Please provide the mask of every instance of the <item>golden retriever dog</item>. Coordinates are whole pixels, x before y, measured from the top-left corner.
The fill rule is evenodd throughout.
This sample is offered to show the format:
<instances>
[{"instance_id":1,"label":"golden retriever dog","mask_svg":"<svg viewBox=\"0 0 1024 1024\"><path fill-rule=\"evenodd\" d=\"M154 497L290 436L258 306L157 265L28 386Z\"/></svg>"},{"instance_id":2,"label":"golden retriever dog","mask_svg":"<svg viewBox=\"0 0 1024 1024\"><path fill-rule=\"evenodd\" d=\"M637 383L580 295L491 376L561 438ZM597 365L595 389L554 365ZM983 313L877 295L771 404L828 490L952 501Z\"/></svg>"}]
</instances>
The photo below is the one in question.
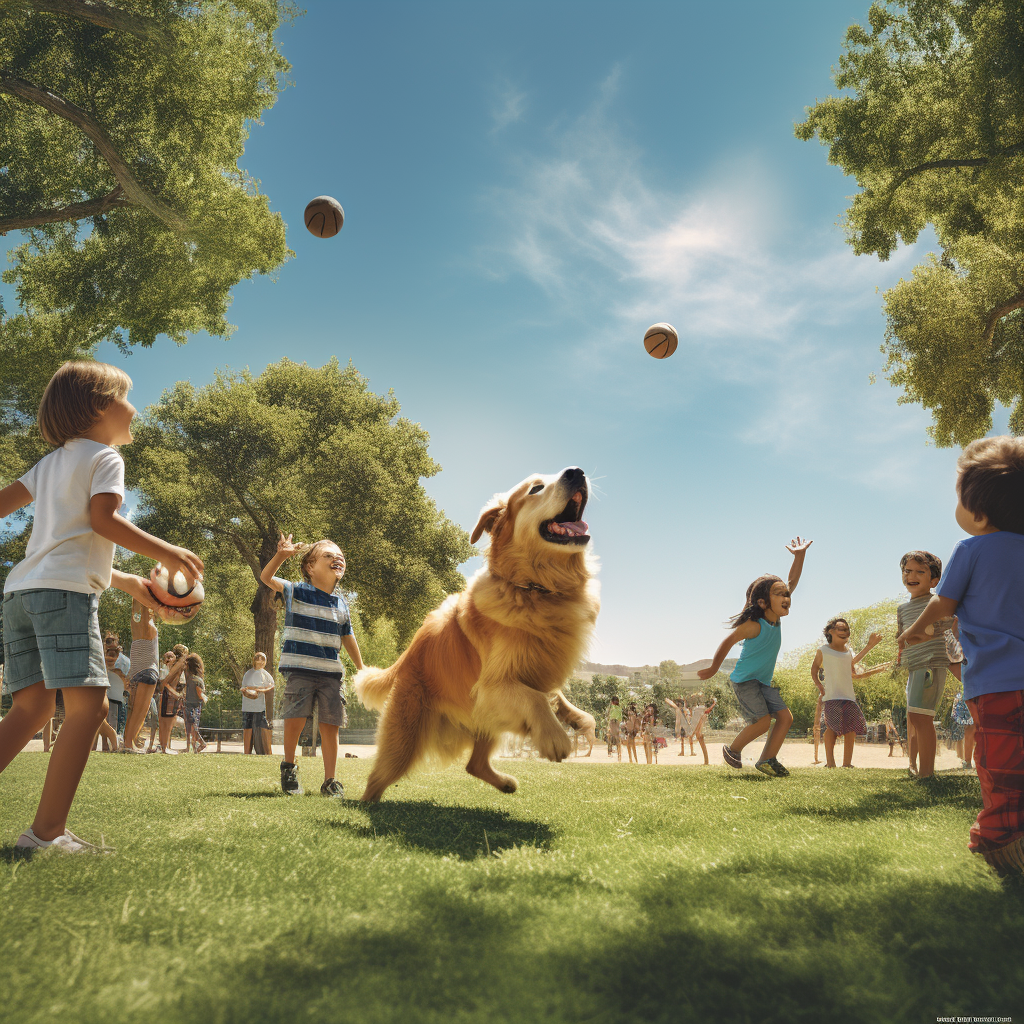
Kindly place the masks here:
<instances>
[{"instance_id":1,"label":"golden retriever dog","mask_svg":"<svg viewBox=\"0 0 1024 1024\"><path fill-rule=\"evenodd\" d=\"M589 744L589 748L585 756L590 757L596 740L596 721L589 713L585 712L571 704L559 691L555 696L555 715L559 720L573 729L575 737L577 753L580 737L585 738Z\"/></svg>"},{"instance_id":2,"label":"golden retriever dog","mask_svg":"<svg viewBox=\"0 0 1024 1024\"><path fill-rule=\"evenodd\" d=\"M551 708L551 697L576 668L588 644L599 609L598 589L587 550L590 539L582 515L588 499L588 483L581 468L570 468L557 475L532 475L504 494L496 495L483 509L470 539L475 544L486 531L491 537L484 564L461 594L453 595L427 617L400 658L388 669L366 667L355 676L354 687L364 706L384 711L377 730L377 755L362 801L378 801L386 789L428 757L448 762L471 750L466 771L504 792L515 792L517 780L494 770L489 760L503 732L529 736L540 756L559 762L570 754L571 741Z\"/></svg>"}]
</instances>

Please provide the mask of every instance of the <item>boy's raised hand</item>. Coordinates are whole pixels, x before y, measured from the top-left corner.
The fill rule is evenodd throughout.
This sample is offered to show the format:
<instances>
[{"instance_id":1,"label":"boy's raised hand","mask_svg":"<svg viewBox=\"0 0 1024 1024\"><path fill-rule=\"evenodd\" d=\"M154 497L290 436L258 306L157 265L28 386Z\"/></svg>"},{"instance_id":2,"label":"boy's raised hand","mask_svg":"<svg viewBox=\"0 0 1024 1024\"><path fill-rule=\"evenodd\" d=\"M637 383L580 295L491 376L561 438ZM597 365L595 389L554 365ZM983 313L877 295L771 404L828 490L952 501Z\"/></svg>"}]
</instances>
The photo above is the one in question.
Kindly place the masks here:
<instances>
[{"instance_id":1,"label":"boy's raised hand","mask_svg":"<svg viewBox=\"0 0 1024 1024\"><path fill-rule=\"evenodd\" d=\"M288 534L287 537L282 533L280 533L277 548L277 553L285 558L291 557L302 550L303 546L300 542L293 542L292 534Z\"/></svg>"}]
</instances>

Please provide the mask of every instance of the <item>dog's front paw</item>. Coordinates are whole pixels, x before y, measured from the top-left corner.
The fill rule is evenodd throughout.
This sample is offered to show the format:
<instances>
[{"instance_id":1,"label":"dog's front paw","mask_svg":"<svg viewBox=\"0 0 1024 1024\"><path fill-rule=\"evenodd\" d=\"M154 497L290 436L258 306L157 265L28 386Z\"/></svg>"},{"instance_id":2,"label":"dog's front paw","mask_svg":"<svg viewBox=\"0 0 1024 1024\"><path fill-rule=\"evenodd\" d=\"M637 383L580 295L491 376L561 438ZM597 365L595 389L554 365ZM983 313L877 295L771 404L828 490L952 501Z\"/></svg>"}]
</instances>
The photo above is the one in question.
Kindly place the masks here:
<instances>
[{"instance_id":1,"label":"dog's front paw","mask_svg":"<svg viewBox=\"0 0 1024 1024\"><path fill-rule=\"evenodd\" d=\"M534 741L540 756L553 761L559 762L568 757L572 749L572 744L570 739L559 726L546 729L534 736Z\"/></svg>"}]
</instances>

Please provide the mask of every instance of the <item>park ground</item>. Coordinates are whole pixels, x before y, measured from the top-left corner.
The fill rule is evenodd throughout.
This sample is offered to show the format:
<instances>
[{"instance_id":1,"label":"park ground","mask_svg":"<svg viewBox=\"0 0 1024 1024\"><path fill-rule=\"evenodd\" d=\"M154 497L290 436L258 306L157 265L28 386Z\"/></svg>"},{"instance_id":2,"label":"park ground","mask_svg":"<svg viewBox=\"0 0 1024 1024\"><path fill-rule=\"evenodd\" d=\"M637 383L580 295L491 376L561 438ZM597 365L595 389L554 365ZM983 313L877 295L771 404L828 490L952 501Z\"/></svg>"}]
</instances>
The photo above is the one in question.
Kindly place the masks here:
<instances>
[{"instance_id":1,"label":"park ground","mask_svg":"<svg viewBox=\"0 0 1024 1024\"><path fill-rule=\"evenodd\" d=\"M74 832L114 850L98 856L18 855L11 844L31 818L48 756L26 752L3 773L0 812L0 953L5 968L4 1017L14 1021L153 1021L536 1022L730 1021L929 1022L944 1016L1016 1016L1024 989L1024 883L1000 879L966 850L967 832L980 804L978 780L970 771L944 771L928 784L873 767L830 772L794 764L792 777L781 781L715 764L704 770L506 760L501 766L519 776L520 791L507 797L452 768L422 772L401 782L375 807L320 798L321 761L299 761L306 796L288 798L279 793L277 759L231 755L129 757L93 754L69 823ZM359 795L372 759L343 760L339 773L350 795Z\"/></svg>"}]
</instances>

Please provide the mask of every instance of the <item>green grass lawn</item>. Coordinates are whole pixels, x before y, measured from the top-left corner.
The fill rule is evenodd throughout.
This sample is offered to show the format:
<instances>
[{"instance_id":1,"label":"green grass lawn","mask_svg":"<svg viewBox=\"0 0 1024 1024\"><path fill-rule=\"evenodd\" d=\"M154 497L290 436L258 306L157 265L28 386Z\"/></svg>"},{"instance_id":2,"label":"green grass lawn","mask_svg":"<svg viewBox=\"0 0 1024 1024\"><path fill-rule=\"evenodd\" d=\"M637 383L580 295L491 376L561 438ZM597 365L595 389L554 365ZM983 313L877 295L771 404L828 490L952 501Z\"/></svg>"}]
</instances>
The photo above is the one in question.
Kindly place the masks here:
<instances>
[{"instance_id":1,"label":"green grass lawn","mask_svg":"<svg viewBox=\"0 0 1024 1024\"><path fill-rule=\"evenodd\" d=\"M319 798L320 760L299 764L308 796L288 799L278 791L277 759L236 756L92 757L69 825L76 833L117 848L109 856L17 856L11 844L31 819L48 757L24 753L0 778L0 962L3 966L2 1017L12 1021L180 1021L541 1022L694 1021L809 1022L928 1021L953 1014L1018 1016L1024 1008L1024 884L1001 881L966 850L967 831L980 803L977 778L956 772L925 787L894 771L798 769L785 781L714 766L707 769L515 762L521 790L505 797L454 768L406 779L374 808ZM346 789L357 797L371 762L361 759L340 764Z\"/></svg>"}]
</instances>

